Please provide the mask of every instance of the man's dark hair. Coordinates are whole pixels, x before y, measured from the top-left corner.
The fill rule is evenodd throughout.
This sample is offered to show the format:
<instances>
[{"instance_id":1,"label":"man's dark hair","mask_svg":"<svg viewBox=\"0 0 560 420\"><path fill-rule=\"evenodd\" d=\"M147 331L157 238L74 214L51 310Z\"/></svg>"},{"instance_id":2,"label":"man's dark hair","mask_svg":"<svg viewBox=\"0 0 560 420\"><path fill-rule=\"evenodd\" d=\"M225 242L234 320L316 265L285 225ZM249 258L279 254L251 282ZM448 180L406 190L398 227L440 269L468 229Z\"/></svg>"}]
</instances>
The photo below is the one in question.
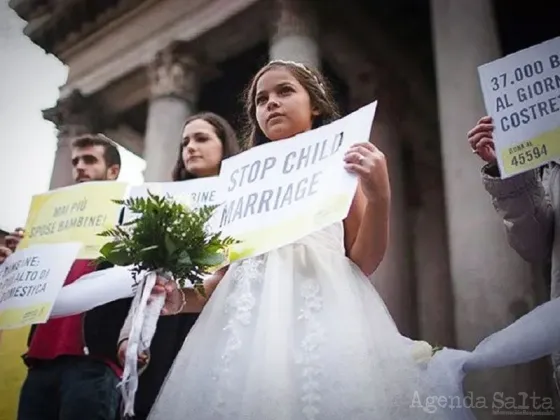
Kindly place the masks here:
<instances>
[{"instance_id":1,"label":"man's dark hair","mask_svg":"<svg viewBox=\"0 0 560 420\"><path fill-rule=\"evenodd\" d=\"M72 148L84 148L96 146L102 146L104 149L104 159L107 167L110 167L114 165L121 166L121 158L116 143L106 136L102 134L85 134L74 139L72 143Z\"/></svg>"}]
</instances>

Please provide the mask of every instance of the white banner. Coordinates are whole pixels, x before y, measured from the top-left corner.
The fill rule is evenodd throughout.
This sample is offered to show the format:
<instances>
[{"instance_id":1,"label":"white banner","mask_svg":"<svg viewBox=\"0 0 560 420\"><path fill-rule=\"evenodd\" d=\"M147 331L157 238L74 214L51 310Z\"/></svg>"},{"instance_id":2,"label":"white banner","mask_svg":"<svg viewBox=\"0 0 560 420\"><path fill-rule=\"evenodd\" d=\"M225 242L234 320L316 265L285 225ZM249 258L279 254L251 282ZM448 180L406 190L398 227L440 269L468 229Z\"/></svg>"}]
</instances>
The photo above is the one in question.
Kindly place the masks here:
<instances>
[{"instance_id":1,"label":"white banner","mask_svg":"<svg viewBox=\"0 0 560 420\"><path fill-rule=\"evenodd\" d=\"M257 147L223 161L220 175L224 196L224 204L218 209L212 222L212 229L241 241L230 248L229 261L257 255L293 242L313 232L344 219L347 215L357 187L357 177L345 170L343 159L345 153L353 144L369 141L372 124L377 104L374 102L331 124L297 135L290 139L272 142Z\"/></svg>"},{"instance_id":2,"label":"white banner","mask_svg":"<svg viewBox=\"0 0 560 420\"><path fill-rule=\"evenodd\" d=\"M156 195L167 196L190 207L195 207L207 205L215 205L220 204L219 199L219 177L196 178L191 180L172 182L154 182L133 186L129 189L127 197L147 197L149 192ZM133 214L125 210L122 223L126 223L134 218Z\"/></svg>"},{"instance_id":3,"label":"white banner","mask_svg":"<svg viewBox=\"0 0 560 420\"><path fill-rule=\"evenodd\" d=\"M10 255L0 267L0 329L11 329L33 324L46 322L49 318L53 304L75 259L84 245L80 243L61 243L57 244L34 245Z\"/></svg>"}]
</instances>

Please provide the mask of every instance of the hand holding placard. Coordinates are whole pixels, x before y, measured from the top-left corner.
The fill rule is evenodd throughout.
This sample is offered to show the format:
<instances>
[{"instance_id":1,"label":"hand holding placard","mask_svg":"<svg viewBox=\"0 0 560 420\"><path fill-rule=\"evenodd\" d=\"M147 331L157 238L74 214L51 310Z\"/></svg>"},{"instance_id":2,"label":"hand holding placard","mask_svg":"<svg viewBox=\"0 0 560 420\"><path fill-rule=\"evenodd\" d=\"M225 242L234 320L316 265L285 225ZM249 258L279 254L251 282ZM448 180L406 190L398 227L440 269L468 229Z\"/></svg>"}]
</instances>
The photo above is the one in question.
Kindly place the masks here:
<instances>
[{"instance_id":1,"label":"hand holding placard","mask_svg":"<svg viewBox=\"0 0 560 420\"><path fill-rule=\"evenodd\" d=\"M536 168L552 160L560 157L560 37L551 40L479 67L479 74L487 112L493 118L495 126L494 137L497 159L502 177L506 178L525 171Z\"/></svg>"}]
</instances>

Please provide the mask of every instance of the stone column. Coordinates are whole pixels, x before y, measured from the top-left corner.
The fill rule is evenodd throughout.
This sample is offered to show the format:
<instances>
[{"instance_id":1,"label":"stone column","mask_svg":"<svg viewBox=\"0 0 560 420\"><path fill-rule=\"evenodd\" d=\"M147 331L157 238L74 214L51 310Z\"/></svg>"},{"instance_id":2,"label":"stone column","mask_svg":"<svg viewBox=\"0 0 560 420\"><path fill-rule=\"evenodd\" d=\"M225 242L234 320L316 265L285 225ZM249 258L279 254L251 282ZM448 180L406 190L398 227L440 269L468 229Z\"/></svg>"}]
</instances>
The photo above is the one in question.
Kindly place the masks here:
<instances>
[{"instance_id":1,"label":"stone column","mask_svg":"<svg viewBox=\"0 0 560 420\"><path fill-rule=\"evenodd\" d=\"M54 189L59 188L73 184L71 156L71 143L74 138L84 134L93 132L98 128L97 119L98 114L89 100L84 97L79 92L75 91L68 97L58 101L55 107L43 111L43 118L56 124L58 131L57 136L58 140L50 183L50 189Z\"/></svg>"},{"instance_id":2,"label":"stone column","mask_svg":"<svg viewBox=\"0 0 560 420\"><path fill-rule=\"evenodd\" d=\"M419 338L435 345L450 346L455 346L454 327L453 294L450 277L444 192L440 166L432 161L436 158L439 162L439 154L435 154L433 146L421 152L415 144L420 140L416 137L412 142L414 156L408 164L412 165L407 178L407 188L410 200L408 209L411 216L411 226L414 268L414 276L416 288L418 325ZM431 155L427 163L422 157L428 159L427 155Z\"/></svg>"},{"instance_id":3,"label":"stone column","mask_svg":"<svg viewBox=\"0 0 560 420\"><path fill-rule=\"evenodd\" d=\"M193 54L189 46L184 43L176 42L158 53L148 69L151 93L151 97L149 103L144 148L144 158L146 162L145 181L170 181L172 170L177 158L182 134L182 129L186 119L195 111L199 90L199 60Z\"/></svg>"},{"instance_id":4,"label":"stone column","mask_svg":"<svg viewBox=\"0 0 560 420\"><path fill-rule=\"evenodd\" d=\"M517 256L507 243L502 222L492 207L490 198L483 188L479 174L481 163L471 152L466 139L466 133L485 112L476 67L501 56L493 12L493 3L486 0L431 0L432 24L439 109L440 129L446 198L451 275L454 289L457 345L461 348L471 349L485 337L509 324L535 306L536 302L530 267ZM536 373L534 364L473 375L467 382L467 389L487 398L489 409L479 418L492 418L491 407L493 393L499 391L510 397L518 397L517 392L523 390L545 396L544 384L547 372Z\"/></svg>"},{"instance_id":5,"label":"stone column","mask_svg":"<svg viewBox=\"0 0 560 420\"><path fill-rule=\"evenodd\" d=\"M382 109L375 119L371 142L384 153L387 159L391 190L390 232L387 254L372 278L373 282L381 296L384 300L399 330L404 335L413 337L416 333L416 324L415 320L416 304L410 270L410 240L406 198L403 173L403 162L401 150L402 135L396 130L397 120L385 114Z\"/></svg>"},{"instance_id":6,"label":"stone column","mask_svg":"<svg viewBox=\"0 0 560 420\"><path fill-rule=\"evenodd\" d=\"M370 141L384 153L387 159L391 190L390 234L387 252L383 260L371 279L388 308L400 332L405 335L409 336L414 334L416 329L414 321L415 305L414 294L410 274L410 244L408 239L407 208L402 165L403 164L401 144L402 136L397 130L398 110L395 103L391 98L395 94L394 90L374 75L361 74L360 80L351 81L350 86L350 96L351 106L353 110L373 101L376 97L379 101ZM378 87L383 86L383 91L377 92Z\"/></svg>"},{"instance_id":7,"label":"stone column","mask_svg":"<svg viewBox=\"0 0 560 420\"><path fill-rule=\"evenodd\" d=\"M277 10L277 17L270 43L270 60L288 60L298 62L312 66L318 69L321 65L321 60L319 48L317 40L318 30L318 22L309 1L303 0L276 0Z\"/></svg>"}]
</instances>

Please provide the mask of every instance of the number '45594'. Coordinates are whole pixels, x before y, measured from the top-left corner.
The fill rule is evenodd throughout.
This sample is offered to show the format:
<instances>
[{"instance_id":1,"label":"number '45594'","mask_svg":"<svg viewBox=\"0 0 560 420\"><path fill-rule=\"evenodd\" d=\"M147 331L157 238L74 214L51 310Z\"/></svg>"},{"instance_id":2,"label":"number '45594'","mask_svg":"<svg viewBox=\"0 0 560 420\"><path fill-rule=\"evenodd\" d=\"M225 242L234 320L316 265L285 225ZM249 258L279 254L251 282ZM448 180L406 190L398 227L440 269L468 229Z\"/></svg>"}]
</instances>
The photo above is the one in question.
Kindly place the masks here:
<instances>
[{"instance_id":1,"label":"number '45594'","mask_svg":"<svg viewBox=\"0 0 560 420\"><path fill-rule=\"evenodd\" d=\"M525 150L516 154L512 157L511 162L512 166L522 166L526 164L526 163L530 163L534 161L548 156L548 153L546 145L536 146Z\"/></svg>"}]
</instances>

